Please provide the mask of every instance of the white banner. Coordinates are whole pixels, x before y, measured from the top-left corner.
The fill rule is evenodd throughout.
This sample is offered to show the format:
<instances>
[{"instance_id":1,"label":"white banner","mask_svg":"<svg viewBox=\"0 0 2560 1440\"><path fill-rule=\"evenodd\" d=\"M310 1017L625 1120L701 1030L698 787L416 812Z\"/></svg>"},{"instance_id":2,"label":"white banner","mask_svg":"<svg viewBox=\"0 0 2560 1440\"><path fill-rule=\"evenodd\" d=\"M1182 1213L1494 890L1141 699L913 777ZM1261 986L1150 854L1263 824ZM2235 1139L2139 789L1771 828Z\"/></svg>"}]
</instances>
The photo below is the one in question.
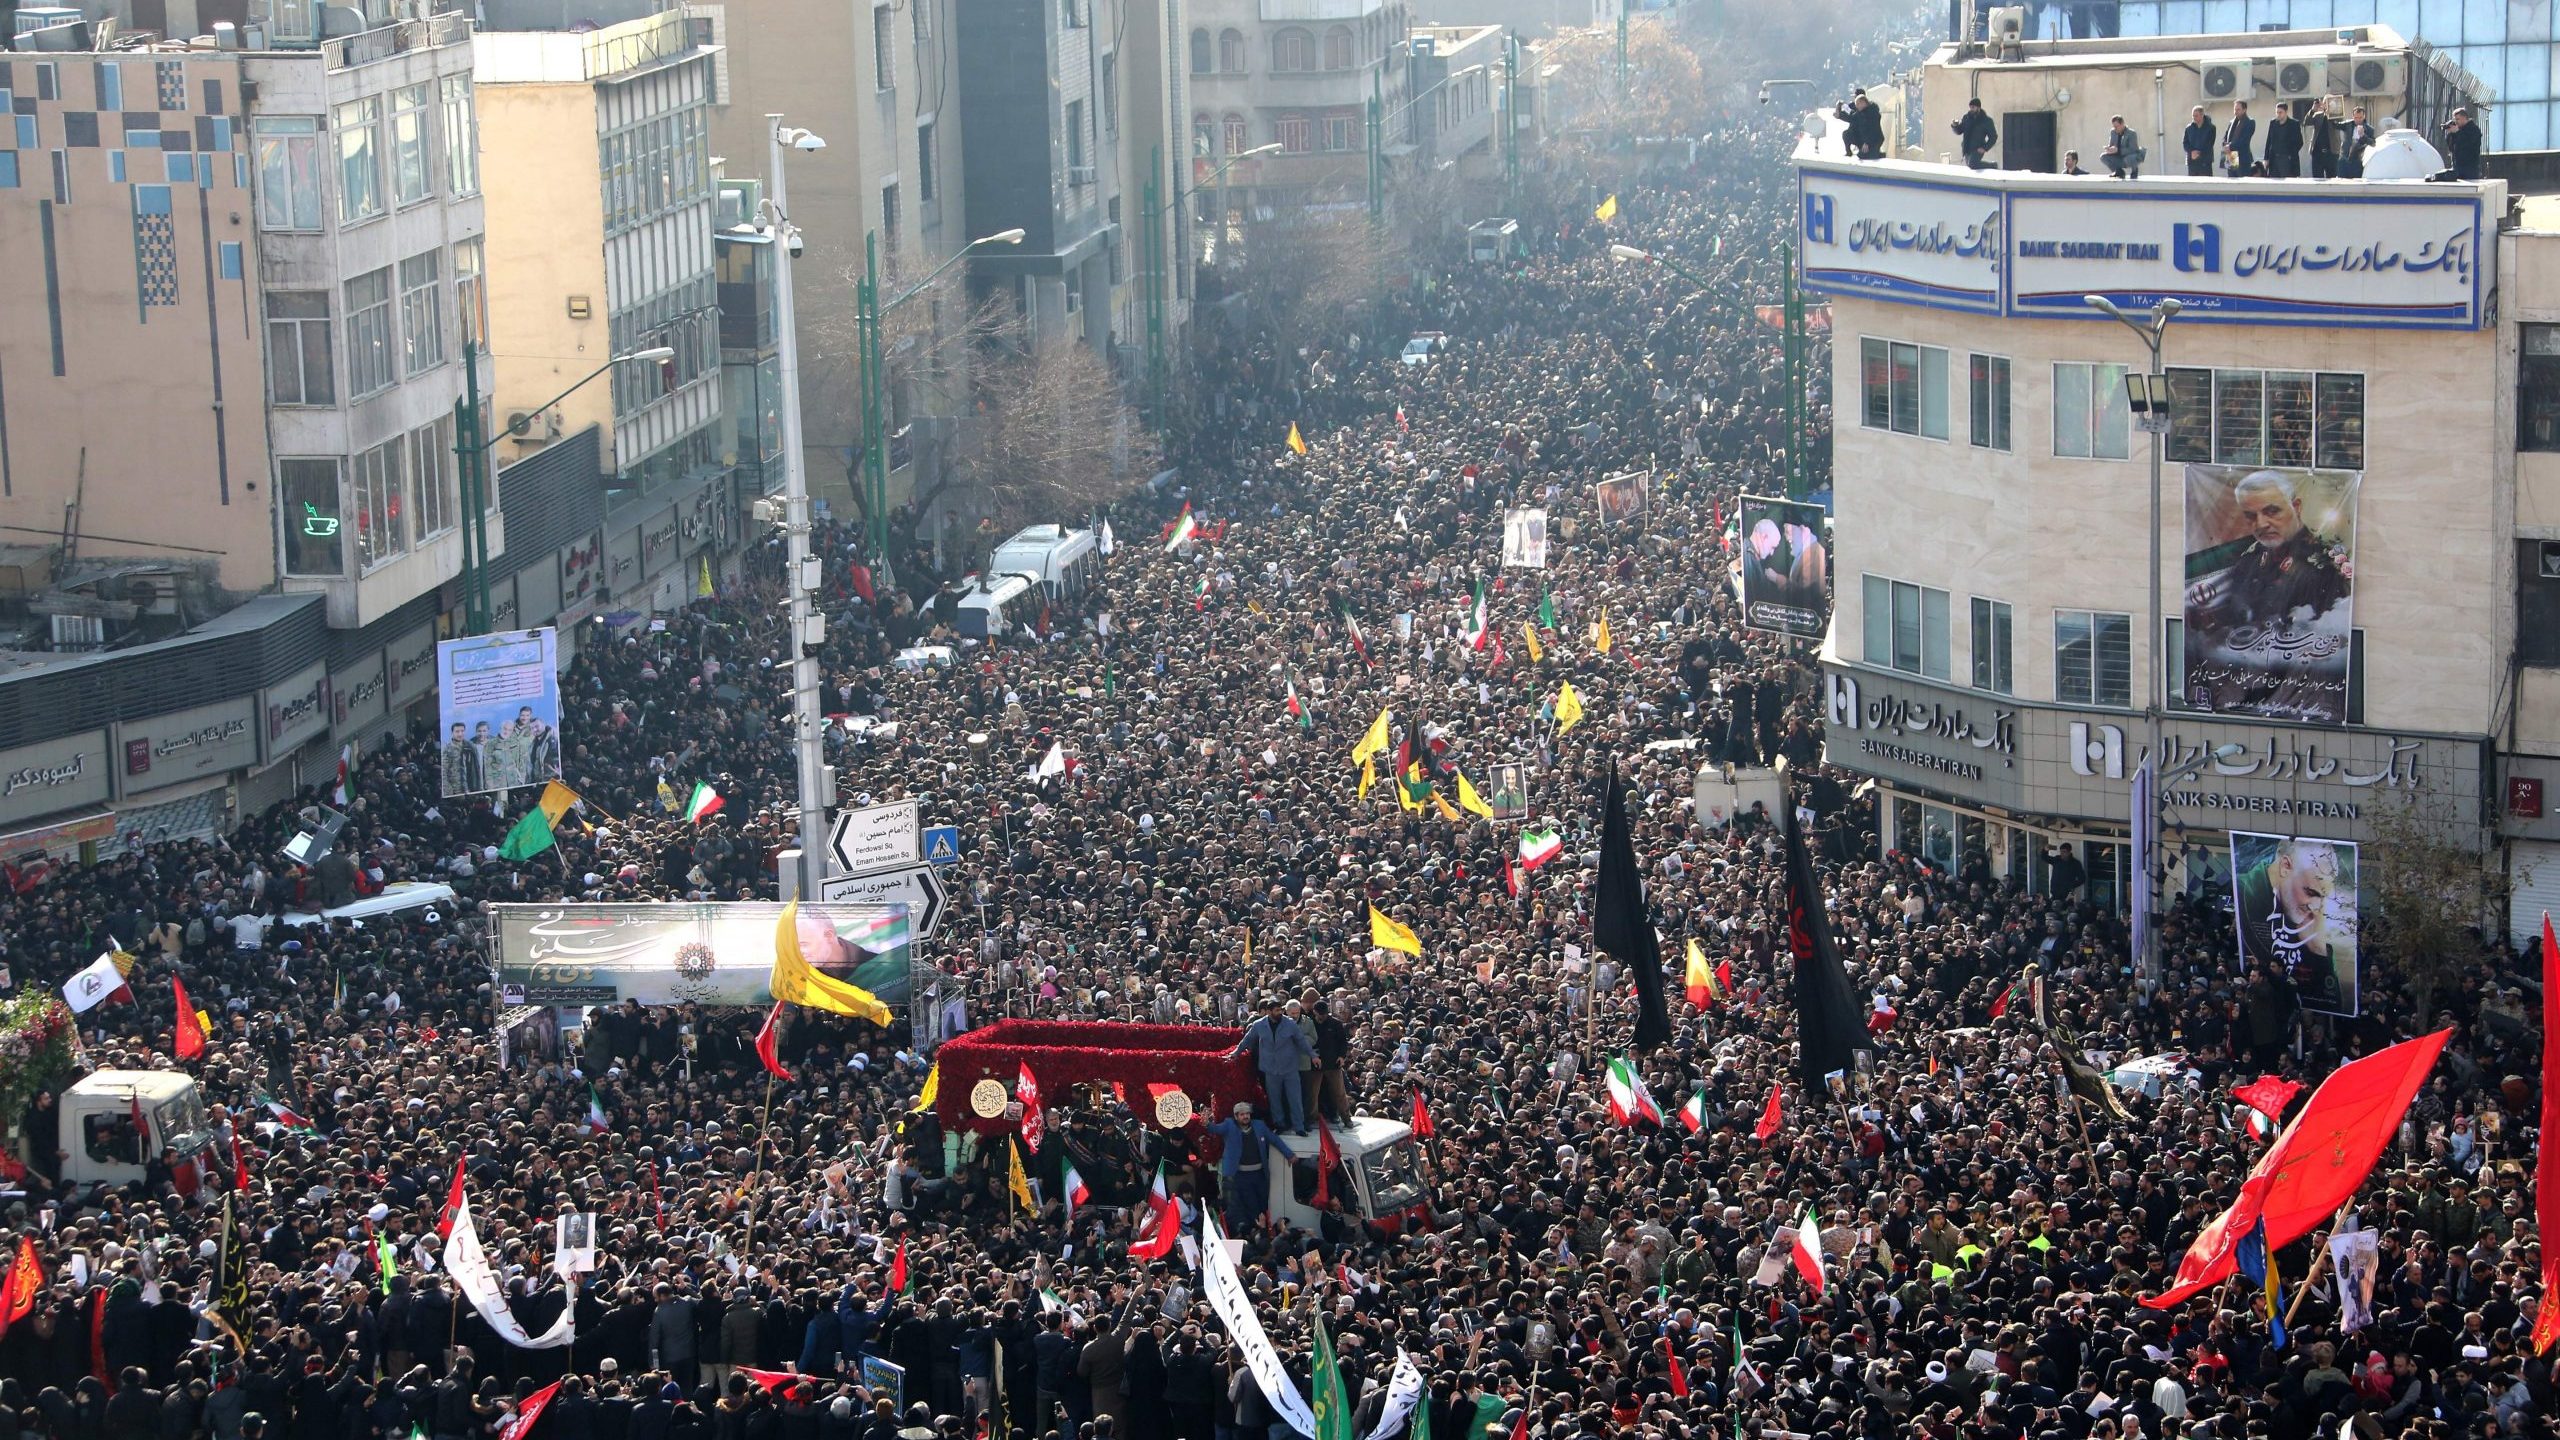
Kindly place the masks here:
<instances>
[{"instance_id":1,"label":"white banner","mask_svg":"<svg viewBox=\"0 0 2560 1440\"><path fill-rule=\"evenodd\" d=\"M1283 1421L1306 1436L1314 1437L1318 1431L1312 1411L1291 1380L1284 1363L1269 1340L1213 1215L1205 1207L1202 1216L1202 1267L1206 1296L1216 1316L1235 1342L1263 1395Z\"/></svg>"},{"instance_id":2,"label":"white banner","mask_svg":"<svg viewBox=\"0 0 2560 1440\"><path fill-rule=\"evenodd\" d=\"M1548 518L1545 509L1514 509L1506 513L1504 525L1503 565L1508 568L1545 568L1547 562Z\"/></svg>"},{"instance_id":3,"label":"white banner","mask_svg":"<svg viewBox=\"0 0 2560 1440\"><path fill-rule=\"evenodd\" d=\"M1366 1440L1385 1440L1389 1436L1402 1433L1408 1419L1425 1391L1425 1377L1405 1350L1399 1346L1380 1419Z\"/></svg>"},{"instance_id":4,"label":"white banner","mask_svg":"<svg viewBox=\"0 0 2560 1440\"><path fill-rule=\"evenodd\" d=\"M575 1284L569 1285L568 1303L552 1326L540 1336L529 1336L507 1308L503 1289L480 1244L466 1198L458 1210L444 1252L447 1269L478 1315L507 1342L521 1349L565 1348L574 1341Z\"/></svg>"}]
</instances>

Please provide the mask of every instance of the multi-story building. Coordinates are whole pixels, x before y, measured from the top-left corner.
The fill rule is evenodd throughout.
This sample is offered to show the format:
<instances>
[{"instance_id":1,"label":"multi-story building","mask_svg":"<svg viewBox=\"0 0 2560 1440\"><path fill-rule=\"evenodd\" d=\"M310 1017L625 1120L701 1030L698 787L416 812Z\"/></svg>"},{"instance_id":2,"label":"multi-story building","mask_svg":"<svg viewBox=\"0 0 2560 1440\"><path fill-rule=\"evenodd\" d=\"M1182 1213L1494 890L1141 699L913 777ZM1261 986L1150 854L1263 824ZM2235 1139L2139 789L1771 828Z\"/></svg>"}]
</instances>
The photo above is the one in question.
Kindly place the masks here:
<instances>
[{"instance_id":1,"label":"multi-story building","mask_svg":"<svg viewBox=\"0 0 2560 1440\"><path fill-rule=\"evenodd\" d=\"M1411 174L1427 173L1480 156L1499 162L1497 118L1503 103L1507 36L1502 27L1491 25L1417 26L1411 31L1406 48L1408 102L1393 132L1412 152L1404 168Z\"/></svg>"},{"instance_id":2,"label":"multi-story building","mask_svg":"<svg viewBox=\"0 0 2560 1440\"><path fill-rule=\"evenodd\" d=\"M1205 191L1202 214L1209 214L1223 193L1230 236L1251 217L1362 198L1369 175L1369 105L1376 100L1391 137L1399 134L1406 88L1405 44L1413 22L1404 0L1191 0L1187 48L1191 101L1191 151L1196 180L1204 183L1220 162L1277 141L1284 153L1240 162L1223 177L1224 185Z\"/></svg>"},{"instance_id":3,"label":"multi-story building","mask_svg":"<svg viewBox=\"0 0 2560 1440\"><path fill-rule=\"evenodd\" d=\"M2514 297L2560 293L2520 278L2501 182L2284 181L2150 176L2133 183L1912 161L1854 162L1810 140L1798 152L1804 285L1831 300L1836 408L1833 620L1822 653L1829 759L1875 780L1885 846L2044 890L2065 853L2086 872L2091 898L2123 905L2141 884L2130 855L2136 773L2154 768L2166 882L2210 894L2228 882L2235 831L2367 844L2399 812L2481 843L2492 833L2500 749L2519 731L2560 742L2549 699L2520 690L2519 545ZM2087 301L2094 295L2139 320L2156 300L2181 303L2161 335L2166 395L2143 395L2153 434L2136 423L2127 382L2152 366L2147 343Z\"/></svg>"}]
</instances>

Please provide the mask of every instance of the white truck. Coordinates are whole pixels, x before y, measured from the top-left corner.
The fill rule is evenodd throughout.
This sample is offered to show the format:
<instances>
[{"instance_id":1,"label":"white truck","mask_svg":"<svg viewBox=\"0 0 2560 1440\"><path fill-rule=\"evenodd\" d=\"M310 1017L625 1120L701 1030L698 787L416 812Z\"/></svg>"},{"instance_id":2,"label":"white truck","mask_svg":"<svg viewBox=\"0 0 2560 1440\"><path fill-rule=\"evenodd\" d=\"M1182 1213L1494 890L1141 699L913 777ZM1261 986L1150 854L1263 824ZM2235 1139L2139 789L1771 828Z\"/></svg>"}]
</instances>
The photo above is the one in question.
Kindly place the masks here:
<instances>
[{"instance_id":1,"label":"white truck","mask_svg":"<svg viewBox=\"0 0 2560 1440\"><path fill-rule=\"evenodd\" d=\"M165 1155L172 1171L190 1169L214 1140L200 1090L193 1078L173 1071L99 1070L85 1076L62 1092L59 1104L60 1148L68 1153L61 1166L66 1185L115 1187L142 1181L151 1158Z\"/></svg>"}]
</instances>

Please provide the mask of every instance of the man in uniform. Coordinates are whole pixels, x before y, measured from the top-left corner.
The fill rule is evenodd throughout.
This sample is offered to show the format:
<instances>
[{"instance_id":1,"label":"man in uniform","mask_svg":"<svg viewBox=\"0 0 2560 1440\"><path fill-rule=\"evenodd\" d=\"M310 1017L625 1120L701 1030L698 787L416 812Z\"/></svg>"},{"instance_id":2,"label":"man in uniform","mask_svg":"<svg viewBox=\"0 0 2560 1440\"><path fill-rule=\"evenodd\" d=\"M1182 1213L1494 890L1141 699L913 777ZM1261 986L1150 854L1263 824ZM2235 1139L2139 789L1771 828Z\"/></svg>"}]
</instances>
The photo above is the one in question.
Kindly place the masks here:
<instances>
[{"instance_id":1,"label":"man in uniform","mask_svg":"<svg viewBox=\"0 0 2560 1440\"><path fill-rule=\"evenodd\" d=\"M2232 497L2249 528L2249 533L2187 556L2187 600L2190 700L2217 711L2337 720L2331 700L2342 701L2348 634L2330 615L2352 592L2351 573L2338 549L2305 525L2293 478L2276 470L2258 470L2239 480ZM2222 662L2199 668L2195 659L2219 651L2243 652L2216 657Z\"/></svg>"},{"instance_id":2,"label":"man in uniform","mask_svg":"<svg viewBox=\"0 0 2560 1440\"><path fill-rule=\"evenodd\" d=\"M2327 902L2340 880L2339 856L2333 845L2317 841L2288 838L2278 841L2269 858L2237 874L2234 883L2238 930L2246 961L2292 977L2304 1008L2340 1014L2352 1008L2352 981L2355 971L2353 932L2331 927Z\"/></svg>"}]
</instances>

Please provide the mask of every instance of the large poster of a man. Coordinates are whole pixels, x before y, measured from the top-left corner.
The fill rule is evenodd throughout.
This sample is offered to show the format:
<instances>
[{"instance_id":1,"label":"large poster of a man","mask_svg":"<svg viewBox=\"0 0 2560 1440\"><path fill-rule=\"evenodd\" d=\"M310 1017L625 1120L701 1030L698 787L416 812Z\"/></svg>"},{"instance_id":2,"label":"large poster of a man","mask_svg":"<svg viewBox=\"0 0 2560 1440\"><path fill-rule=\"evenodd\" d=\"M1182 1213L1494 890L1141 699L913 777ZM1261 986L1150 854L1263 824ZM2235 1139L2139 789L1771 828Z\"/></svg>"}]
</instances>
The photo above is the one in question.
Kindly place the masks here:
<instances>
[{"instance_id":1,"label":"large poster of a man","mask_svg":"<svg viewBox=\"0 0 2560 1440\"><path fill-rule=\"evenodd\" d=\"M2244 970L2269 969L2292 978L2305 1011L2354 1017L2361 1010L2358 959L2358 847L2352 842L2238 832L2231 832L2232 890L2238 946Z\"/></svg>"},{"instance_id":2,"label":"large poster of a man","mask_svg":"<svg viewBox=\"0 0 2560 1440\"><path fill-rule=\"evenodd\" d=\"M1822 508L1817 505L1780 498L1741 496L1739 518L1742 541L1742 593L1746 624L1753 629L1792 636L1820 638L1826 630L1829 605L1828 553Z\"/></svg>"},{"instance_id":3,"label":"large poster of a man","mask_svg":"<svg viewBox=\"0 0 2560 1440\"><path fill-rule=\"evenodd\" d=\"M2345 722L2351 638L2358 472L2193 464L2185 470L2186 547L2183 664L2187 704L2215 713L2333 724Z\"/></svg>"},{"instance_id":4,"label":"large poster of a man","mask_svg":"<svg viewBox=\"0 0 2560 1440\"><path fill-rule=\"evenodd\" d=\"M549 627L442 641L437 648L442 793L447 797L544 783L561 778L560 701L557 673L557 631Z\"/></svg>"},{"instance_id":5,"label":"large poster of a man","mask_svg":"<svg viewBox=\"0 0 2560 1440\"><path fill-rule=\"evenodd\" d=\"M1611 475L1596 483L1594 491L1598 516L1604 526L1632 523L1643 524L1649 510L1650 472L1630 471Z\"/></svg>"}]
</instances>

